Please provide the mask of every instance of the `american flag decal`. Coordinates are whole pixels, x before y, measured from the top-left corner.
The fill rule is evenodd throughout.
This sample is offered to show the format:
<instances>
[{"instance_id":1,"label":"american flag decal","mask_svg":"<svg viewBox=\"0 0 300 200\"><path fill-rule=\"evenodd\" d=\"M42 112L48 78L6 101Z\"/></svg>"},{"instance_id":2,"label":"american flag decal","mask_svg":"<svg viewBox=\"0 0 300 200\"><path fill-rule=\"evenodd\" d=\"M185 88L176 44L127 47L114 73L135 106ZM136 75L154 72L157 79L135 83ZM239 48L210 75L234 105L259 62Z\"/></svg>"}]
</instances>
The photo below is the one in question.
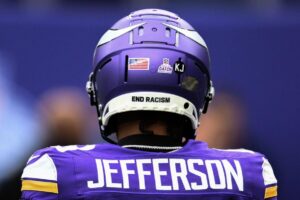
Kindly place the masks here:
<instances>
[{"instance_id":1,"label":"american flag decal","mask_svg":"<svg viewBox=\"0 0 300 200\"><path fill-rule=\"evenodd\" d=\"M128 61L128 70L149 70L149 62L150 64L149 58L129 58Z\"/></svg>"}]
</instances>

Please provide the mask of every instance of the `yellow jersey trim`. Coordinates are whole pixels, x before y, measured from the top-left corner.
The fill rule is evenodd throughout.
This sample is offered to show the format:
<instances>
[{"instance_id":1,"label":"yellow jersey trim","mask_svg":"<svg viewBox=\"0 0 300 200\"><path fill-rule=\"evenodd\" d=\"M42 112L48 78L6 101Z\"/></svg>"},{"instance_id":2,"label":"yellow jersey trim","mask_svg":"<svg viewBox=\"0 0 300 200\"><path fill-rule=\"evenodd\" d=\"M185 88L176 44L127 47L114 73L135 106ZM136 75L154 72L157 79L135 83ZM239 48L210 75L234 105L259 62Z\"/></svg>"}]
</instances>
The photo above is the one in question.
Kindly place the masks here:
<instances>
[{"instance_id":1,"label":"yellow jersey trim","mask_svg":"<svg viewBox=\"0 0 300 200\"><path fill-rule=\"evenodd\" d=\"M58 194L58 187L57 183L53 182L34 181L32 180L23 180L22 182L22 186L21 191L26 190L31 190L35 191L46 192Z\"/></svg>"},{"instance_id":2,"label":"yellow jersey trim","mask_svg":"<svg viewBox=\"0 0 300 200\"><path fill-rule=\"evenodd\" d=\"M277 186L271 186L273 187L269 187L265 189L265 194L264 198L267 199L267 198L276 197L277 195Z\"/></svg>"}]
</instances>

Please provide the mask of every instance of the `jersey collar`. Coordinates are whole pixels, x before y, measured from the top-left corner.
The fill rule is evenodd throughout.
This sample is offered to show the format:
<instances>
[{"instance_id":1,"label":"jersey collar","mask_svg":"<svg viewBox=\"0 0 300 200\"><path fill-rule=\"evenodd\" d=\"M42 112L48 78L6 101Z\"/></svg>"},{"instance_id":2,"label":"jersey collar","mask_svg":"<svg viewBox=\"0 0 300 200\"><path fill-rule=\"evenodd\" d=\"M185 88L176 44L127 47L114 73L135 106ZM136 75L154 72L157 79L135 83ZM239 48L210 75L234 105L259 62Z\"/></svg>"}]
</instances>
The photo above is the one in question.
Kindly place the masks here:
<instances>
[{"instance_id":1,"label":"jersey collar","mask_svg":"<svg viewBox=\"0 0 300 200\"><path fill-rule=\"evenodd\" d=\"M181 149L184 144L180 139L169 136L165 136L149 134L138 134L134 135L128 136L118 141L118 144L123 147L138 150L153 152L168 152L176 150Z\"/></svg>"}]
</instances>

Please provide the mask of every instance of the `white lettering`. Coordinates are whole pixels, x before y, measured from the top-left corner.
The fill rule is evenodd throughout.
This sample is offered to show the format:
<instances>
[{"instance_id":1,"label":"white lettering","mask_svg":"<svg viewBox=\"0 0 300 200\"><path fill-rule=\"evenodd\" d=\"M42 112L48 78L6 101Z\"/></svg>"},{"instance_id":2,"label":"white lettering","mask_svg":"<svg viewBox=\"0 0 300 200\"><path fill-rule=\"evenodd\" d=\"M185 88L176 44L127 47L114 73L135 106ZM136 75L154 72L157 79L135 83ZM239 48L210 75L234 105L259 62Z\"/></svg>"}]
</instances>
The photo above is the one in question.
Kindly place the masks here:
<instances>
[{"instance_id":1,"label":"white lettering","mask_svg":"<svg viewBox=\"0 0 300 200\"><path fill-rule=\"evenodd\" d=\"M98 178L98 182L95 183L94 181L89 181L87 182L88 188L100 188L104 187L104 177L102 164L101 159L96 159L95 162L96 162L97 172Z\"/></svg>"},{"instance_id":2,"label":"white lettering","mask_svg":"<svg viewBox=\"0 0 300 200\"><path fill-rule=\"evenodd\" d=\"M185 191L194 190L203 190L212 189L216 190L223 189L233 190L234 186L240 191L244 191L244 180L242 168L240 162L237 160L230 160L226 159L220 160L185 159L181 158L156 158L152 159L137 159L117 160L95 159L95 161L97 172L97 180L87 180L87 187L92 189L105 187L110 188L137 189L141 190L152 189L167 191L184 189ZM134 181L138 181L138 183L134 183ZM148 185L152 183L154 185Z\"/></svg>"},{"instance_id":3,"label":"white lettering","mask_svg":"<svg viewBox=\"0 0 300 200\"><path fill-rule=\"evenodd\" d=\"M199 176L200 180L201 180L201 184L197 184L197 182L191 182L191 188L194 190L203 190L208 189L208 182L206 174L203 173L195 169L195 164L200 165L198 166L204 165L204 164L203 160L199 159L189 159L187 162L188 168L190 173L194 174L195 175Z\"/></svg>"},{"instance_id":4,"label":"white lettering","mask_svg":"<svg viewBox=\"0 0 300 200\"><path fill-rule=\"evenodd\" d=\"M122 184L120 183L113 183L112 180L112 174L118 174L118 170L116 169L111 169L110 163L111 164L117 164L120 162L117 160L103 160L104 171L105 171L106 186L112 188L122 188Z\"/></svg>"},{"instance_id":5,"label":"white lettering","mask_svg":"<svg viewBox=\"0 0 300 200\"><path fill-rule=\"evenodd\" d=\"M133 164L136 162L133 160L120 160L120 164L122 173L123 183L123 188L128 189L129 187L129 177L130 173L131 175L135 174L135 171L133 170L128 170L127 165L128 164Z\"/></svg>"},{"instance_id":6,"label":"white lettering","mask_svg":"<svg viewBox=\"0 0 300 200\"><path fill-rule=\"evenodd\" d=\"M158 159L154 159L152 160L153 166L154 175L155 181L155 185L157 190L172 190L171 186L163 186L161 180L161 176L165 176L167 175L167 171L162 171L159 167L160 164L166 164L168 163L168 159L164 158L160 158Z\"/></svg>"},{"instance_id":7,"label":"white lettering","mask_svg":"<svg viewBox=\"0 0 300 200\"><path fill-rule=\"evenodd\" d=\"M188 179L187 178L187 174L188 174L187 170L186 161L183 159L170 159L170 170L172 181L173 186L173 190L179 190L179 180L180 178L182 182L185 189L186 190L191 190ZM177 172L176 165L180 166L179 167L179 169Z\"/></svg>"},{"instance_id":8,"label":"white lettering","mask_svg":"<svg viewBox=\"0 0 300 200\"><path fill-rule=\"evenodd\" d=\"M151 164L151 159L137 159L136 162L137 166L137 170L139 182L139 188L143 190L147 189L146 188L145 183L145 175L151 175L151 171L145 171L143 167L144 164Z\"/></svg>"},{"instance_id":9,"label":"white lettering","mask_svg":"<svg viewBox=\"0 0 300 200\"><path fill-rule=\"evenodd\" d=\"M229 161L224 159L225 160L222 160L223 165L224 165L226 177L227 183L227 189L233 189L232 182L232 180L233 178L239 190L240 191L244 191L243 176L241 167L239 161L235 160L234 161L235 166L236 170L233 167Z\"/></svg>"},{"instance_id":10,"label":"white lettering","mask_svg":"<svg viewBox=\"0 0 300 200\"><path fill-rule=\"evenodd\" d=\"M60 152L65 153L63 152L70 151L77 151L75 150L86 151L93 150L95 147L95 145L85 145L80 147L77 145L70 145L66 146L52 146L55 148Z\"/></svg>"},{"instance_id":11,"label":"white lettering","mask_svg":"<svg viewBox=\"0 0 300 200\"><path fill-rule=\"evenodd\" d=\"M175 71L178 72L184 72L184 64L176 63L175 64ZM179 68L179 66L180 66L180 67Z\"/></svg>"},{"instance_id":12,"label":"white lettering","mask_svg":"<svg viewBox=\"0 0 300 200\"><path fill-rule=\"evenodd\" d=\"M206 160L205 163L207 170L209 180L210 184L210 187L213 189L224 189L226 188L226 184L224 172L222 165L222 163L218 160ZM216 169L215 173L213 170L213 165L215 165ZM217 176L219 179L219 183L217 183L216 178Z\"/></svg>"}]
</instances>

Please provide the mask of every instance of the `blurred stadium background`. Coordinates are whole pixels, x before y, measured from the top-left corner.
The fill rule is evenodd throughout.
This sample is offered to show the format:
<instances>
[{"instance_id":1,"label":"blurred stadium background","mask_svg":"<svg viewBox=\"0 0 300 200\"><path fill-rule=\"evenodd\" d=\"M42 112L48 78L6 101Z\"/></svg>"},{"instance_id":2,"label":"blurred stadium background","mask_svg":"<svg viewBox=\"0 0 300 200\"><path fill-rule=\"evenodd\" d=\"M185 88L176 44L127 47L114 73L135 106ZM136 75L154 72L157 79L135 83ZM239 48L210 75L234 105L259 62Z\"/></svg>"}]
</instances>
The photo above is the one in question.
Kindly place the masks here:
<instances>
[{"instance_id":1,"label":"blurred stadium background","mask_svg":"<svg viewBox=\"0 0 300 200\"><path fill-rule=\"evenodd\" d=\"M85 83L92 68L91 63L94 48L100 36L117 20L135 10L145 8L161 8L175 12L188 21L198 30L205 39L210 49L212 64L212 75L218 95L209 115L203 119L202 126L198 131L199 138L209 142L210 146L227 148L243 146L264 153L272 163L279 182L279 191L280 199L297 199L300 173L299 148L299 137L300 68L299 64L300 54L300 2L296 0L179 0L112 0L108 1L92 0L0 0L0 199L18 199L19 176L27 158L36 149L50 145L101 142L97 130L96 115L89 106L89 102L84 93Z\"/></svg>"}]
</instances>

